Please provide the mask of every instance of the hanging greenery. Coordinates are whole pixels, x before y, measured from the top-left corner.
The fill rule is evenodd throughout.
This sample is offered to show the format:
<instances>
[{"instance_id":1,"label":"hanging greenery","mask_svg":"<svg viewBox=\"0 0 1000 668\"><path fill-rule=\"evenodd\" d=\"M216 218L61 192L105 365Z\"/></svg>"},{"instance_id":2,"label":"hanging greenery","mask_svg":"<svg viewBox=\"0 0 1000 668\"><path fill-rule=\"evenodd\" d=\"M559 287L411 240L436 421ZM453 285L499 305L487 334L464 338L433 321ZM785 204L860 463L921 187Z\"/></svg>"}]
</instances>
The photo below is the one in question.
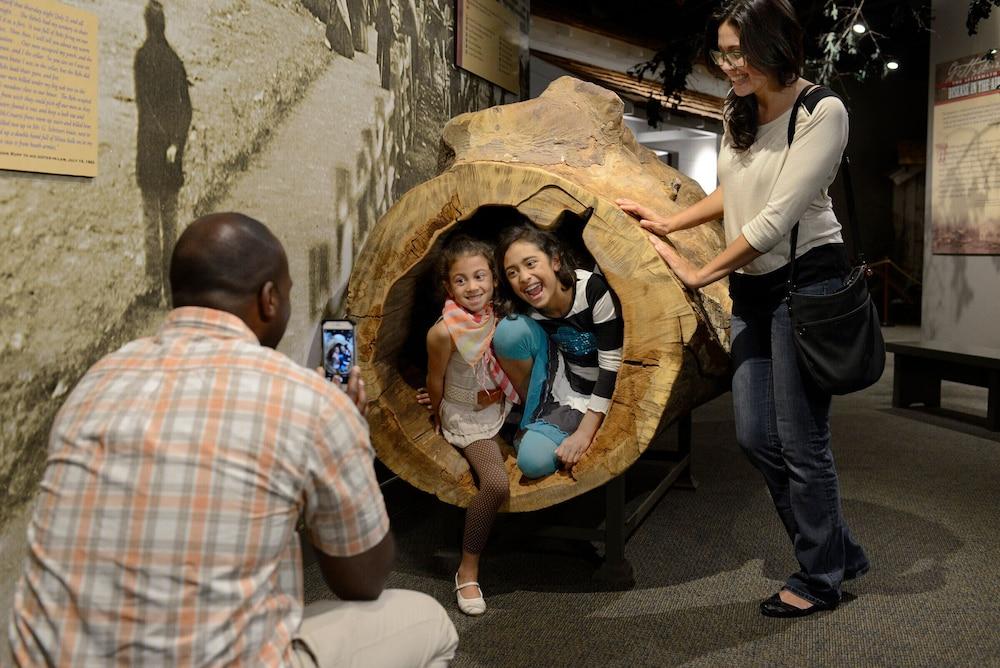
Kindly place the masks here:
<instances>
[{"instance_id":1,"label":"hanging greenery","mask_svg":"<svg viewBox=\"0 0 1000 668\"><path fill-rule=\"evenodd\" d=\"M973 35L978 32L978 26L979 22L988 18L993 8L1000 7L1000 0L970 0L970 4L966 24L969 36Z\"/></svg>"},{"instance_id":2,"label":"hanging greenery","mask_svg":"<svg viewBox=\"0 0 1000 668\"><path fill-rule=\"evenodd\" d=\"M888 12L876 2L868 2L869 8L877 13L878 19L869 21L865 14L866 0L857 0L852 4L845 5L833 0L827 0L822 13L829 26L818 35L819 53L807 61L808 73L821 83L828 84L839 78L850 77L862 81L872 76L879 77L888 73L887 65L894 58L891 49L892 39L911 39L914 34L930 31L930 0L898 0L892 3Z\"/></svg>"}]
</instances>

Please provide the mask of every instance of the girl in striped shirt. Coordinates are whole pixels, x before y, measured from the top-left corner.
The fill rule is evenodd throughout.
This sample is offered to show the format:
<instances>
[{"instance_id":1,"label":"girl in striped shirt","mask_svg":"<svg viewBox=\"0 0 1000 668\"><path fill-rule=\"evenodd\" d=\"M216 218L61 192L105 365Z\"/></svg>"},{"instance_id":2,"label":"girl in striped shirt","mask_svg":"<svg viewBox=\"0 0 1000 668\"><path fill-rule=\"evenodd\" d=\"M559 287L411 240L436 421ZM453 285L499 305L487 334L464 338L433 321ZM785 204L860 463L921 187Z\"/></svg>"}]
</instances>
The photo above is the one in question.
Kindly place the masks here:
<instances>
[{"instance_id":1,"label":"girl in striped shirt","mask_svg":"<svg viewBox=\"0 0 1000 668\"><path fill-rule=\"evenodd\" d=\"M506 278L509 300L519 315L500 320L493 342L495 353L525 402L518 447L518 466L528 479L552 474L560 465L570 470L589 448L608 411L622 357L623 324L617 299L601 274L574 268L554 235L526 223L503 230L496 248L496 260Z\"/></svg>"}]
</instances>

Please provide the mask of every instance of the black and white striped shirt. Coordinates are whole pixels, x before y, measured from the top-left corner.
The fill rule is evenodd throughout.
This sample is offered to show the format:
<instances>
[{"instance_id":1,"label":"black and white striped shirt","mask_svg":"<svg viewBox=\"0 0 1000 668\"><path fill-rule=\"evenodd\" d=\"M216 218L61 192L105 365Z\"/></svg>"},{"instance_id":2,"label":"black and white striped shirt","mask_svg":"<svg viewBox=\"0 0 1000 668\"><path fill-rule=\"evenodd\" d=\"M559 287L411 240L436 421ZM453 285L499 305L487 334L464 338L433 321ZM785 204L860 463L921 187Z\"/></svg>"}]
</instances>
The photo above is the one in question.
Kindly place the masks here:
<instances>
[{"instance_id":1,"label":"black and white striped shirt","mask_svg":"<svg viewBox=\"0 0 1000 668\"><path fill-rule=\"evenodd\" d=\"M607 414L622 358L623 326L620 307L605 278L599 274L578 269L573 303L568 314L561 318L549 318L534 310L530 314L543 328L562 355L566 363L565 374L572 392L584 400L584 405L573 406L582 412L589 410ZM569 397L558 397L562 403ZM569 401L573 405L579 402Z\"/></svg>"}]
</instances>

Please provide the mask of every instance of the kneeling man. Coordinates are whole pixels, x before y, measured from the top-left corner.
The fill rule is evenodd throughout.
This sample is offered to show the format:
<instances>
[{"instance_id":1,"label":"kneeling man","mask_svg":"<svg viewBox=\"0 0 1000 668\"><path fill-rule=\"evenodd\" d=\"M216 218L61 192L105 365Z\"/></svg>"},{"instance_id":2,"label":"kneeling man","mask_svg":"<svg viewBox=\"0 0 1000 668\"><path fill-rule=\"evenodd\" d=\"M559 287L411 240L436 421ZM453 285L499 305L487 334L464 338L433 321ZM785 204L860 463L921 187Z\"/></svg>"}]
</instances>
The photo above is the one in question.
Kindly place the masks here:
<instances>
[{"instance_id":1,"label":"kneeling man","mask_svg":"<svg viewBox=\"0 0 1000 668\"><path fill-rule=\"evenodd\" d=\"M394 557L394 541L372 465L374 455L363 416L364 390L355 368L347 393L274 350L289 320L291 279L283 246L264 225L239 213L207 215L191 224L177 241L169 270L174 308L156 336L131 342L91 367L70 395L53 423L46 468L28 536L29 551L18 589L9 633L15 662L20 665L96 666L109 665L427 666L447 664L454 654L458 636L442 607L425 594L383 588ZM302 567L296 524L301 514L318 553L322 576L338 599L303 608Z\"/></svg>"}]
</instances>

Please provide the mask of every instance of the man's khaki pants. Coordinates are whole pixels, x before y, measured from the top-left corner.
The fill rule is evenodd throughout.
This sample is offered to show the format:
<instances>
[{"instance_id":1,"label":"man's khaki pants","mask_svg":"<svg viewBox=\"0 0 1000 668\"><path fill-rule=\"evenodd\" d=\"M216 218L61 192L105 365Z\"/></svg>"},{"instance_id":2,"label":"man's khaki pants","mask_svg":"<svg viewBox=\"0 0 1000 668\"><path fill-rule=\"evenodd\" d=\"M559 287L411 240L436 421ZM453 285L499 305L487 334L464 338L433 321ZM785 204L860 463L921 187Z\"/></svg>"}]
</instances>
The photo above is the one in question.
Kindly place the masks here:
<instances>
[{"instance_id":1,"label":"man's khaki pants","mask_svg":"<svg viewBox=\"0 0 1000 668\"><path fill-rule=\"evenodd\" d=\"M293 643L293 664L299 668L323 668L446 667L454 656L458 642L457 632L442 606L429 596L410 590L386 590L375 602L354 602L335 600L320 601L306 607L301 628Z\"/></svg>"}]
</instances>

